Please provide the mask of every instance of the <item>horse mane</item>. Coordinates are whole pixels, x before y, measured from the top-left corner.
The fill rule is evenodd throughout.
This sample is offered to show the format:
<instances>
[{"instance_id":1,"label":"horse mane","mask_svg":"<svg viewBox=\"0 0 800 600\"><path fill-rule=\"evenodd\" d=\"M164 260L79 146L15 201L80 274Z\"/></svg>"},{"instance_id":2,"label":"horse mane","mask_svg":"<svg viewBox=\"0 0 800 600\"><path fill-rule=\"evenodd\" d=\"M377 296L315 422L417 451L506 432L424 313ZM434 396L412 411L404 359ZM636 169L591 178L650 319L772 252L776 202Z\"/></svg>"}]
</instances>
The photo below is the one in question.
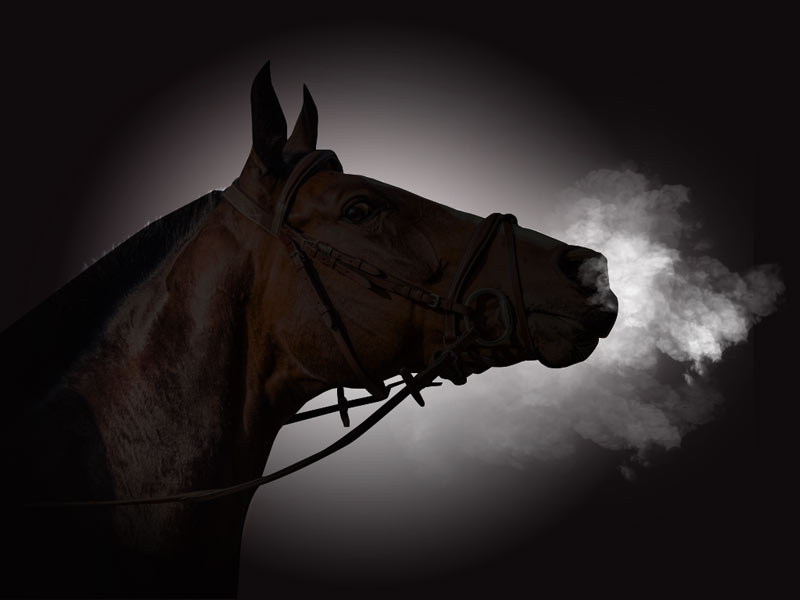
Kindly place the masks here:
<instances>
[{"instance_id":1,"label":"horse mane","mask_svg":"<svg viewBox=\"0 0 800 600\"><path fill-rule=\"evenodd\" d=\"M6 419L44 397L47 392L61 377L80 355L88 349L121 302L180 244L197 231L207 215L221 202L222 195L215 190L148 225L90 266L0 334L0 359L4 372Z\"/></svg>"}]
</instances>

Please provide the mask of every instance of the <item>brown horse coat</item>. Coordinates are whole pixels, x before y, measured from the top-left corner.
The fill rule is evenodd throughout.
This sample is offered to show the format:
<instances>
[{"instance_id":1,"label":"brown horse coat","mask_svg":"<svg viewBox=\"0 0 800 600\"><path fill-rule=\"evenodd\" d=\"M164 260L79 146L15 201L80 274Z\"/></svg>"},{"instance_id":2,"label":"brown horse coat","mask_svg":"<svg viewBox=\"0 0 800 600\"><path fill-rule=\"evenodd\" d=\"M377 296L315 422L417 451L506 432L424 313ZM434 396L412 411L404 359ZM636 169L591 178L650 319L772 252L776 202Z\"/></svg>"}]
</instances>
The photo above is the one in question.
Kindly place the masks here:
<instances>
[{"instance_id":1,"label":"brown horse coat","mask_svg":"<svg viewBox=\"0 0 800 600\"><path fill-rule=\"evenodd\" d=\"M281 241L263 231L214 191L137 234L3 334L2 347L9 412L3 435L5 473L15 492L4 514L18 550L15 562L6 565L19 590L90 595L235 595L241 534L252 491L201 504L174 503L101 509L31 508L29 502L144 497L232 485L261 475L277 431L306 401L335 386L361 387L361 382L321 322L319 303ZM375 180L330 169L320 170L300 187L288 218L291 228L443 297L480 219ZM513 240L502 230L479 257L465 284L469 290L489 288L511 297L506 245L515 245L524 303L514 337L491 351L475 346L463 349L459 361L465 375L534 358L556 368L584 360L611 328L616 315L616 300L608 288L603 257L515 225ZM360 286L338 270L318 267L318 275L364 371L374 382L396 375L402 367L418 373L444 348L445 313L382 290ZM306 89L302 112L290 138L266 67L257 76L252 87L253 148L237 182L243 193L270 212L293 166L316 147L317 111ZM497 301L478 301L473 318L488 338L504 328ZM520 343L523 327L534 346L528 351ZM47 578L34 578L39 571L53 574Z\"/></svg>"}]
</instances>

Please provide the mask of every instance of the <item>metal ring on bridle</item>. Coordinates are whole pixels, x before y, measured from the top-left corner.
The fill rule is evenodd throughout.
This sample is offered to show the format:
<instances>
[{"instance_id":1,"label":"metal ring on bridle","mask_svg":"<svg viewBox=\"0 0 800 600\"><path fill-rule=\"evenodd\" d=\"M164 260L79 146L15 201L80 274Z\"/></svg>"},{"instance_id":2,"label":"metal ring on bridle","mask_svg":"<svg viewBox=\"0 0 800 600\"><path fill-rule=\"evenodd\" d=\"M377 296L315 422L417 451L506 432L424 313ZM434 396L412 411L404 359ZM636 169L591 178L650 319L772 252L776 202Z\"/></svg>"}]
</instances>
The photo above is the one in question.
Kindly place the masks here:
<instances>
[{"instance_id":1,"label":"metal ring on bridle","mask_svg":"<svg viewBox=\"0 0 800 600\"><path fill-rule=\"evenodd\" d=\"M511 309L510 302L506 295L499 290L494 288L480 288L473 291L468 297L465 302L466 306L471 306L473 300L483 295L488 295L496 297L498 299L501 317L505 326L503 333L493 340L486 340L480 337L476 337L474 341L481 345L490 347L497 346L505 342L511 337L514 328L513 313ZM465 324L467 329L471 329L473 325L469 315L464 315Z\"/></svg>"}]
</instances>

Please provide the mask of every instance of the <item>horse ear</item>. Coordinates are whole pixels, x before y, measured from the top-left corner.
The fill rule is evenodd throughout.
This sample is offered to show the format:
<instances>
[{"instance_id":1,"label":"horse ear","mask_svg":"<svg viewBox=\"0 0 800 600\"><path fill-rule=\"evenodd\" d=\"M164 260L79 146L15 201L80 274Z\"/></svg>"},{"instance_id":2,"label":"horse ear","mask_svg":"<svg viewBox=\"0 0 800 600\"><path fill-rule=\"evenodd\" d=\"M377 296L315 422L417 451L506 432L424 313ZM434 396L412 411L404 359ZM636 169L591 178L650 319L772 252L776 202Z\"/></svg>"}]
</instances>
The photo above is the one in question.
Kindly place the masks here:
<instances>
[{"instance_id":1,"label":"horse ear","mask_svg":"<svg viewBox=\"0 0 800 600\"><path fill-rule=\"evenodd\" d=\"M316 149L317 136L318 130L318 113L313 99L307 87L303 85L303 105L292 133L283 150L283 156L286 162L291 165L303 156Z\"/></svg>"},{"instance_id":2,"label":"horse ear","mask_svg":"<svg viewBox=\"0 0 800 600\"><path fill-rule=\"evenodd\" d=\"M253 146L256 154L268 171L277 173L283 170L282 151L286 141L287 127L285 118L271 81L270 64L268 60L256 76L251 87L251 103Z\"/></svg>"}]
</instances>

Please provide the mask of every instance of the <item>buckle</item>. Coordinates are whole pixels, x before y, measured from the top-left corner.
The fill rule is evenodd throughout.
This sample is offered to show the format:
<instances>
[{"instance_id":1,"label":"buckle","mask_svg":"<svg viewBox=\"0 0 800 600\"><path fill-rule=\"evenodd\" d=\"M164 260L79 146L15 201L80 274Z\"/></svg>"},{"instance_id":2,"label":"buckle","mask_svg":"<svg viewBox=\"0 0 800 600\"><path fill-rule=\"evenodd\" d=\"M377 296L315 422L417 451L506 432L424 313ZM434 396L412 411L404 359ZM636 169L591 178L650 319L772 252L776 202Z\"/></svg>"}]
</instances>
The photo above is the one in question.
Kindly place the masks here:
<instances>
[{"instance_id":1,"label":"buckle","mask_svg":"<svg viewBox=\"0 0 800 600\"><path fill-rule=\"evenodd\" d=\"M306 255L300 248L295 245L293 250L290 254L290 258L291 262L295 265L298 270L306 267Z\"/></svg>"},{"instance_id":2,"label":"buckle","mask_svg":"<svg viewBox=\"0 0 800 600\"><path fill-rule=\"evenodd\" d=\"M431 302L426 303L426 307L427 306L434 309L439 308L441 304L441 296L440 296L436 294L432 293L429 295L433 296L434 300Z\"/></svg>"}]
</instances>

